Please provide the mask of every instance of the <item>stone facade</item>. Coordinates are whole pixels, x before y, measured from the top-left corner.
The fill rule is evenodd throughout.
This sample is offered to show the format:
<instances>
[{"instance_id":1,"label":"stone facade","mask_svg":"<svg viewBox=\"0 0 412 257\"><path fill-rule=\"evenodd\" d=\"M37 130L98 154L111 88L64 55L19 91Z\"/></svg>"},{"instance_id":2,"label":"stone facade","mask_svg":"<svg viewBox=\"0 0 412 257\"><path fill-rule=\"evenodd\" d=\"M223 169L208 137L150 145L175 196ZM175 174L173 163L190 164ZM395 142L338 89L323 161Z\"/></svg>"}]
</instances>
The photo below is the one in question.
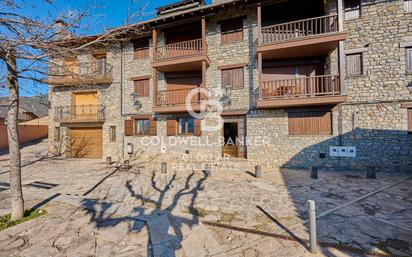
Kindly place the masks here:
<instances>
[{"instance_id":1,"label":"stone facade","mask_svg":"<svg viewBox=\"0 0 412 257\"><path fill-rule=\"evenodd\" d=\"M205 80L207 89L221 88L221 73L218 66L244 63L244 88L227 91L231 102L223 111L244 113L246 115L225 118L225 120L243 120L240 130L242 135L252 138L266 138L265 145L249 145L244 149L248 160L268 166L281 167L307 168L314 165L319 165L325 168L362 168L366 165L376 166L380 170L400 171L412 168L412 137L407 131L407 109L402 107L403 103L412 102L412 90L409 86L412 76L406 72L405 46L412 41L411 13L404 13L403 1L362 1L360 18L344 22L343 30L347 33L347 38L344 42L345 53L363 52L363 74L358 76L345 76L342 90L347 96L347 101L332 108L332 134L327 136L291 136L288 132L288 109L257 109L256 102L258 97L259 75L257 55L258 24L257 20L256 7L229 8L206 18L206 39L210 64L207 68ZM113 83L105 86L96 86L101 103L106 105L106 120L103 124L103 157L108 156L118 160L130 158L127 154L127 145L132 143L135 160L177 160L184 157L189 159L195 155L208 153L217 156L221 155L221 146L215 143L222 135L221 131L203 131L201 136L176 137L180 141L184 139L182 144L173 144L177 141L167 136L167 119L174 114L153 114L153 77L150 78L150 96L138 98L142 108L135 108L130 95L133 91L132 77L153 76L151 64L153 52L153 43L150 39L149 57L145 59L133 59L133 43L127 43L107 49L107 60L113 67ZM124 121L138 115L147 115L157 120L157 137L124 136ZM223 45L220 40L221 32L219 21L235 17L243 17L243 40ZM50 96L52 104L50 132L60 125L53 120L53 107L63 103L69 106L72 91L91 90L90 88L72 87L60 89L51 87ZM325 74L339 74L339 62L344 65L344 60L339 60L339 52L337 47L329 53L325 61ZM329 146L356 146L357 158L333 157L329 156ZM157 72L157 82L159 90L167 88L164 73ZM109 126L116 126L117 140L109 143ZM331 0L325 8L326 13L336 13L336 4ZM158 45L165 45L164 35L160 30ZM214 117L209 117L201 122L205 124L216 122ZM87 58L87 53L77 58ZM161 147L167 150L162 154ZM53 133L49 137L53 142ZM147 143L151 140L154 145Z\"/></svg>"}]
</instances>

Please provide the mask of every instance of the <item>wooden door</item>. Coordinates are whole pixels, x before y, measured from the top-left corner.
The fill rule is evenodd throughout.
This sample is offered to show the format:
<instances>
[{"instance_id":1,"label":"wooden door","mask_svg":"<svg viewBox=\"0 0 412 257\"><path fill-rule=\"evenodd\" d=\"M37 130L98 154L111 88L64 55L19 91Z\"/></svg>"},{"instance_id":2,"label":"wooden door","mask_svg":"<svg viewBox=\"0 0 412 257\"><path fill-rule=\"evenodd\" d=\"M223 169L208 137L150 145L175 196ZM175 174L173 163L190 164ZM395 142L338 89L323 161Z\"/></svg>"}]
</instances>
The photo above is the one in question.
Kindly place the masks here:
<instances>
[{"instance_id":1,"label":"wooden door","mask_svg":"<svg viewBox=\"0 0 412 257\"><path fill-rule=\"evenodd\" d=\"M74 94L73 105L73 113L76 118L89 119L97 118L98 112L98 103L97 92L83 92L81 93L76 93Z\"/></svg>"},{"instance_id":2,"label":"wooden door","mask_svg":"<svg viewBox=\"0 0 412 257\"><path fill-rule=\"evenodd\" d=\"M76 158L102 158L102 149L103 145L102 142L102 128L70 128L69 133L69 140L68 144L69 148L69 156Z\"/></svg>"},{"instance_id":3,"label":"wooden door","mask_svg":"<svg viewBox=\"0 0 412 257\"><path fill-rule=\"evenodd\" d=\"M236 122L225 122L223 128L224 144L222 147L222 151L223 155L228 155L234 157L239 157L238 133L238 123Z\"/></svg>"}]
</instances>

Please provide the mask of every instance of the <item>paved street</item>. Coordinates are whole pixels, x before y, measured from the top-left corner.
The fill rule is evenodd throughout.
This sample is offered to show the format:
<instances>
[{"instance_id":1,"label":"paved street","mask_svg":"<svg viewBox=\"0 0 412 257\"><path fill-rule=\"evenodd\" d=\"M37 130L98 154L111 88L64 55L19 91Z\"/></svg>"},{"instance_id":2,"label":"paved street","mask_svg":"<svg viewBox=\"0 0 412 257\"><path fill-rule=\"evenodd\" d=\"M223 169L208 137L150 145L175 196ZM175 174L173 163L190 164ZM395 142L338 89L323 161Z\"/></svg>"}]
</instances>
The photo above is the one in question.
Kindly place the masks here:
<instances>
[{"instance_id":1,"label":"paved street","mask_svg":"<svg viewBox=\"0 0 412 257\"><path fill-rule=\"evenodd\" d=\"M264 169L262 178L252 177L253 165L244 161L238 161L240 169L234 170L213 169L209 174L197 169L161 172L159 162L136 164L128 171L105 166L101 160L60 159L47 156L46 141L23 148L23 174L24 194L27 207L38 205L48 210L48 215L0 232L0 256L231 256L384 256L390 254L397 256L412 256L412 179L406 174L391 175L378 173L378 180L365 179L365 174L350 172L321 172L318 180L309 179L308 171ZM318 220L318 237L320 246L318 254L310 254L307 249L308 232L306 203L310 198L316 201ZM0 215L9 212L8 168L7 155L1 155L0 160Z\"/></svg>"}]
</instances>

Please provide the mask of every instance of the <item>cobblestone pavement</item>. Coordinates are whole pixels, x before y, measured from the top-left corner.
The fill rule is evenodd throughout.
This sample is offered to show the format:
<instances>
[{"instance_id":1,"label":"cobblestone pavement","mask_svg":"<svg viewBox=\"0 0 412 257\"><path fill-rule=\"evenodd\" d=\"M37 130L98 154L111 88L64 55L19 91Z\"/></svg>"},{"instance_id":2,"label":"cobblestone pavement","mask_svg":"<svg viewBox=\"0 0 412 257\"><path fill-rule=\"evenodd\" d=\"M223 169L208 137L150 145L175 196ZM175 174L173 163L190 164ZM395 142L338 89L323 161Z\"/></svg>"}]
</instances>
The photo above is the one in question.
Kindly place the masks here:
<instances>
[{"instance_id":1,"label":"cobblestone pavement","mask_svg":"<svg viewBox=\"0 0 412 257\"><path fill-rule=\"evenodd\" d=\"M0 232L0 256L193 256L365 256L365 251L371 251L368 255L389 254L400 256L412 256L412 180L406 175L399 174L395 176L378 173L378 180L364 179L364 174L344 172L320 172L318 180L309 179L308 171L264 169L262 179L252 176L252 164L239 160L239 170L223 170L215 169L209 174L198 169L160 172L160 165L155 163L136 165L128 171L107 167L99 160L69 160L51 158L44 153L45 142L22 149L26 165L23 169L24 194L28 207L42 202L50 214ZM308 253L307 246L306 202L310 199L315 200L318 214L318 236L321 246L317 254ZM7 185L8 179L6 156L0 156L0 214L8 212L9 205ZM39 182L57 185L49 189L35 187Z\"/></svg>"}]
</instances>

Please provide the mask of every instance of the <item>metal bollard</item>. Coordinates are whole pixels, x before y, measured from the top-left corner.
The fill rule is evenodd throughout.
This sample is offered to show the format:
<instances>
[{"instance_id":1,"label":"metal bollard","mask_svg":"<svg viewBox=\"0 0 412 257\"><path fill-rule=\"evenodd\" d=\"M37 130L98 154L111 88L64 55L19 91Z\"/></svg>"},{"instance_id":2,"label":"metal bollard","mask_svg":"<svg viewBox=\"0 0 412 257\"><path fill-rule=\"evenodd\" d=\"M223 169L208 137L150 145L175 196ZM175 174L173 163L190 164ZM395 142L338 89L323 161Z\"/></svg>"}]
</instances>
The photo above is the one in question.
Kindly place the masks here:
<instances>
[{"instance_id":1,"label":"metal bollard","mask_svg":"<svg viewBox=\"0 0 412 257\"><path fill-rule=\"evenodd\" d=\"M315 205L315 201L311 200L308 200L308 206L309 226L309 230L310 248L310 252L312 253L316 253L317 249L317 243L316 224L316 216Z\"/></svg>"},{"instance_id":2,"label":"metal bollard","mask_svg":"<svg viewBox=\"0 0 412 257\"><path fill-rule=\"evenodd\" d=\"M256 165L255 168L255 177L257 178L261 178L262 176L261 170L261 166L260 165Z\"/></svg>"},{"instance_id":3,"label":"metal bollard","mask_svg":"<svg viewBox=\"0 0 412 257\"><path fill-rule=\"evenodd\" d=\"M316 166L312 166L311 168L310 177L313 179L318 179L318 168Z\"/></svg>"},{"instance_id":4,"label":"metal bollard","mask_svg":"<svg viewBox=\"0 0 412 257\"><path fill-rule=\"evenodd\" d=\"M161 173L167 173L167 166L166 162L162 162L161 165Z\"/></svg>"},{"instance_id":5,"label":"metal bollard","mask_svg":"<svg viewBox=\"0 0 412 257\"><path fill-rule=\"evenodd\" d=\"M376 179L376 171L374 166L369 166L367 172L367 176L365 176L369 179Z\"/></svg>"},{"instance_id":6,"label":"metal bollard","mask_svg":"<svg viewBox=\"0 0 412 257\"><path fill-rule=\"evenodd\" d=\"M112 164L112 161L110 156L107 156L106 159L106 165L109 166Z\"/></svg>"}]
</instances>

